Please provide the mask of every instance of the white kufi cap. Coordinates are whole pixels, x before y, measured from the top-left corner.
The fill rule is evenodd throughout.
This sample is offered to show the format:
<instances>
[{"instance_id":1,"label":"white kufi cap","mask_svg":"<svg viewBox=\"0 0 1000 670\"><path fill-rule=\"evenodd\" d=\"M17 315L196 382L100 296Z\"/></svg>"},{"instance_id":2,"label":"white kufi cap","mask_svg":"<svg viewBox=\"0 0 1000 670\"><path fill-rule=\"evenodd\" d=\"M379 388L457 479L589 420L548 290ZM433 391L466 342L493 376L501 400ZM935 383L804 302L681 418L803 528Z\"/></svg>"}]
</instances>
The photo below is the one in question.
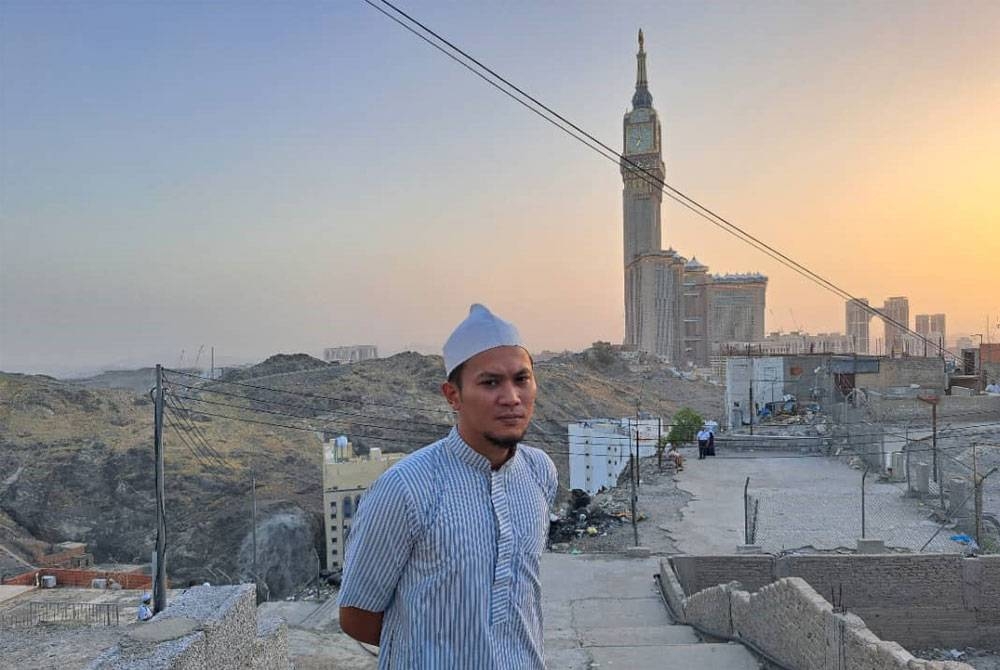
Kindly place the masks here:
<instances>
[{"instance_id":1,"label":"white kufi cap","mask_svg":"<svg viewBox=\"0 0 1000 670\"><path fill-rule=\"evenodd\" d=\"M455 368L479 353L499 346L524 346L516 327L511 323L496 316L486 306L479 304L473 304L466 319L456 327L444 345L443 351L446 373L449 377Z\"/></svg>"}]
</instances>

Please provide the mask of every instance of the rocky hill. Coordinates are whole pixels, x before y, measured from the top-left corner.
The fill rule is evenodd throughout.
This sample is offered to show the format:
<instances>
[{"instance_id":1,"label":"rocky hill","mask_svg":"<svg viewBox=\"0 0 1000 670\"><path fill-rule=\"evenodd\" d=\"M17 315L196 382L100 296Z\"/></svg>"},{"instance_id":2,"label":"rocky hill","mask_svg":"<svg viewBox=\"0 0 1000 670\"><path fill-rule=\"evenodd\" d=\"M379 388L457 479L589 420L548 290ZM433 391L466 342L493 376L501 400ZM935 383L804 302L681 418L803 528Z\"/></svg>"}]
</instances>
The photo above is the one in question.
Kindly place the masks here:
<instances>
[{"instance_id":1,"label":"rocky hill","mask_svg":"<svg viewBox=\"0 0 1000 670\"><path fill-rule=\"evenodd\" d=\"M251 471L257 484L258 570L278 598L315 576L323 549L320 433L348 435L360 450L411 451L444 435L452 418L439 390L444 370L440 357L408 353L342 366L301 355L275 357L223 380L207 381L183 372L167 373L168 401L165 434L168 547L168 569L175 580L235 581L251 575ZM148 562L155 538L152 435L153 409L149 396L131 390L87 388L48 377L0 374L0 522L0 555L19 556L17 543L83 541L101 562ZM549 450L565 478L566 460L565 423L585 417L635 415L636 407L667 418L681 406L691 406L707 416L719 416L723 390L702 382L688 381L656 361L625 360L604 347L577 354L559 356L536 365L540 389L534 425L526 441Z\"/></svg>"}]
</instances>

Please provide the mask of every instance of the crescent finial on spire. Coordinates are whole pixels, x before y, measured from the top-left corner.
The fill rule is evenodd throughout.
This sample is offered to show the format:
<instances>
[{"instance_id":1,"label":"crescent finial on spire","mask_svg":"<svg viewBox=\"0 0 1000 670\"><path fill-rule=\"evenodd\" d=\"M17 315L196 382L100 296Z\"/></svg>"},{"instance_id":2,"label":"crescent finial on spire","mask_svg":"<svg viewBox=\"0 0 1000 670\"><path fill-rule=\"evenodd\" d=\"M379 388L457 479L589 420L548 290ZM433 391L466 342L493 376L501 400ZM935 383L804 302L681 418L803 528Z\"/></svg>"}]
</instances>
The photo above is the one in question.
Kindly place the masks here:
<instances>
[{"instance_id":1,"label":"crescent finial on spire","mask_svg":"<svg viewBox=\"0 0 1000 670\"><path fill-rule=\"evenodd\" d=\"M639 50L642 51L644 47L644 38L642 29L640 27L638 34L638 38Z\"/></svg>"}]
</instances>

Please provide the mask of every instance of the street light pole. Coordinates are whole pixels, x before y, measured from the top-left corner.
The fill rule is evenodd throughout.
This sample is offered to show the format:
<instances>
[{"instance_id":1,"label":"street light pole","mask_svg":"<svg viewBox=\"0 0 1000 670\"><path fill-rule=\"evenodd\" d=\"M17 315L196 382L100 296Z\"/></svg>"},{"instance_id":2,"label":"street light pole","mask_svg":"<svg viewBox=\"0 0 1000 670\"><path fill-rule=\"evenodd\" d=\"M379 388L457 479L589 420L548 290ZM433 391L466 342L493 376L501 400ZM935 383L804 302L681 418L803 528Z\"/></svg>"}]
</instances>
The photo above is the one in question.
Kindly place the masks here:
<instances>
[{"instance_id":1,"label":"street light pole","mask_svg":"<svg viewBox=\"0 0 1000 670\"><path fill-rule=\"evenodd\" d=\"M983 348L983 333L973 334L972 337L979 337L980 341L979 348L977 352L977 360L978 364L977 377L977 392L983 392L983 368L982 364Z\"/></svg>"}]
</instances>

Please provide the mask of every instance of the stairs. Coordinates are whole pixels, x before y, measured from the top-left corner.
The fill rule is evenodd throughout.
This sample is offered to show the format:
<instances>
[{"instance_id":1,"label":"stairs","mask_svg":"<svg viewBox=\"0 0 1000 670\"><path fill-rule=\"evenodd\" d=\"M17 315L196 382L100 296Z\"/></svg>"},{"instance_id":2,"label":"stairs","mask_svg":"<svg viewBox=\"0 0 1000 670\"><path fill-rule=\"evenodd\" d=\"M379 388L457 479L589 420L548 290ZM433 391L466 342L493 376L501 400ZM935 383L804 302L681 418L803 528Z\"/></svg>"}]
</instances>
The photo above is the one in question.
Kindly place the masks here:
<instances>
[{"instance_id":1,"label":"stairs","mask_svg":"<svg viewBox=\"0 0 1000 670\"><path fill-rule=\"evenodd\" d=\"M700 670L759 670L760 664L752 654L739 644L703 642L692 628L672 622L653 577L660 565L657 558L626 558L613 555L571 555L550 553L542 557L543 611L547 670L581 670L619 668L630 670L666 670L696 668Z\"/></svg>"}]
</instances>

